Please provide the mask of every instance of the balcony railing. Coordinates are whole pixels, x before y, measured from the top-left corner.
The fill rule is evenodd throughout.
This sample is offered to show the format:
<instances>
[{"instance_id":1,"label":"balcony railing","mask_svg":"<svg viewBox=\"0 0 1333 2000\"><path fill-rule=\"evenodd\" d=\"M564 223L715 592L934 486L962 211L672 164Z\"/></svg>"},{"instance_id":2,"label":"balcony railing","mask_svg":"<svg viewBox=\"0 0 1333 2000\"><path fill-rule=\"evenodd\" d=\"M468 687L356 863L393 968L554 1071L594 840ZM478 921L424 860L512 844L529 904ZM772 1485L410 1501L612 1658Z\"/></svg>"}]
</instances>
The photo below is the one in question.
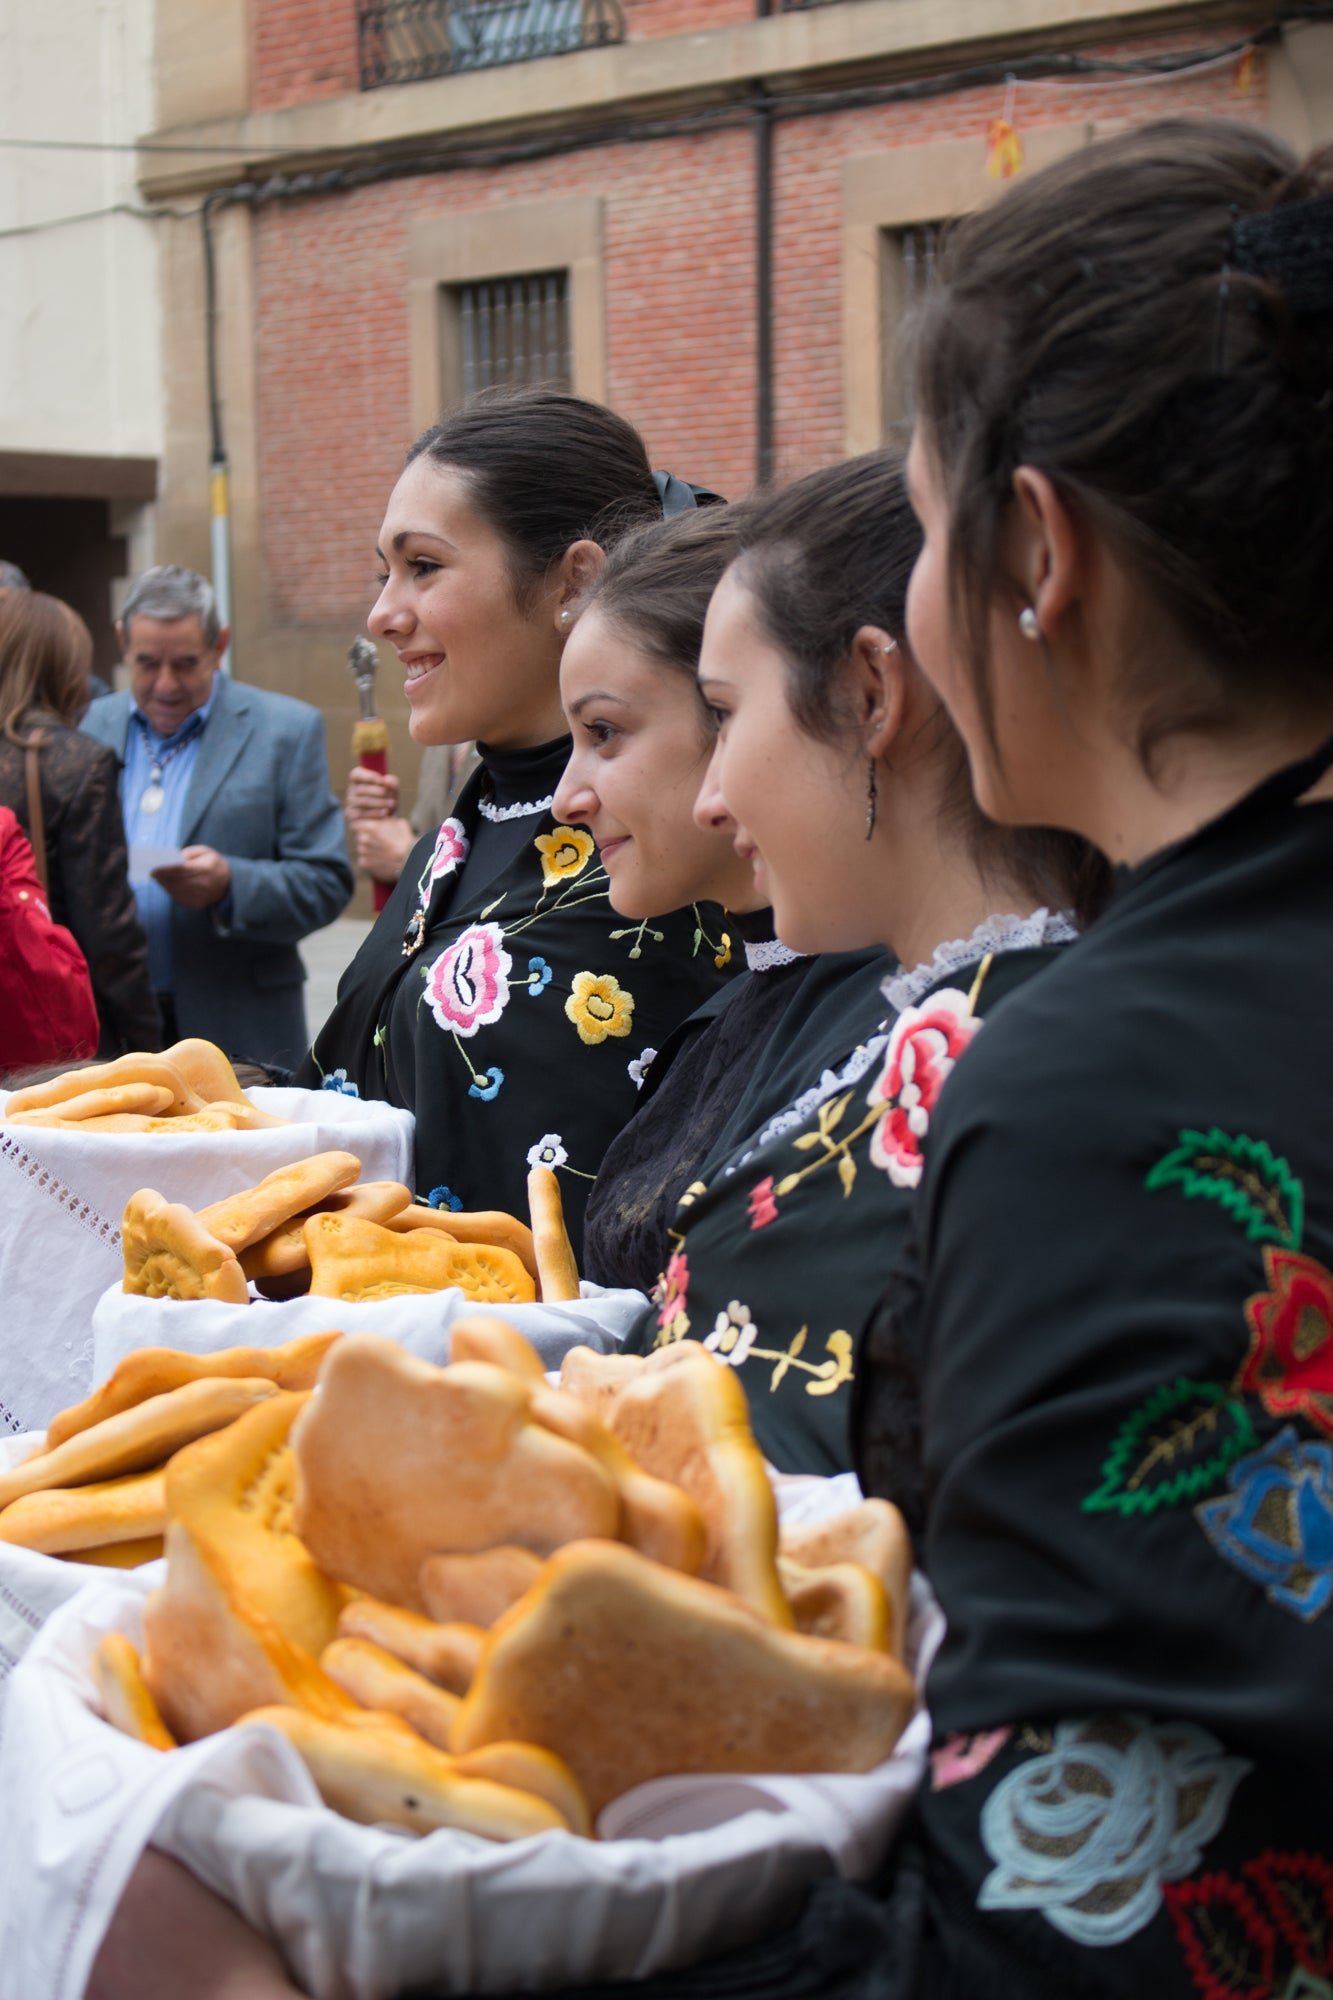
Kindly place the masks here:
<instances>
[{"instance_id":1,"label":"balcony railing","mask_svg":"<svg viewBox=\"0 0 1333 2000\"><path fill-rule=\"evenodd\" d=\"M358 0L358 26L361 89L369 89L624 41L625 23L619 0L468 0Z\"/></svg>"}]
</instances>

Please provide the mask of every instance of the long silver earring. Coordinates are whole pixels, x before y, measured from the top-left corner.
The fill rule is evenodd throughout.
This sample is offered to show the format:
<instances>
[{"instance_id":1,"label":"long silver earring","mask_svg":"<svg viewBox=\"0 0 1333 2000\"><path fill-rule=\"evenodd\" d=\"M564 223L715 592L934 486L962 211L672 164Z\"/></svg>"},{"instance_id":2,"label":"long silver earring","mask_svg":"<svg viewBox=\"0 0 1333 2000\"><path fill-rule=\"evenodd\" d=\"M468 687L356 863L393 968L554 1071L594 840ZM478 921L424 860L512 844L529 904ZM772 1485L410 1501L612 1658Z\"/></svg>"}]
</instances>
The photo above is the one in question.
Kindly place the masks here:
<instances>
[{"instance_id":1,"label":"long silver earring","mask_svg":"<svg viewBox=\"0 0 1333 2000\"><path fill-rule=\"evenodd\" d=\"M1029 605L1023 608L1019 615L1018 624L1021 633L1028 641L1038 642L1042 636L1037 614L1033 606Z\"/></svg>"},{"instance_id":2,"label":"long silver earring","mask_svg":"<svg viewBox=\"0 0 1333 2000\"><path fill-rule=\"evenodd\" d=\"M872 837L875 829L877 813L877 774L875 760L871 759L868 766L868 782L866 828L865 838L868 842Z\"/></svg>"}]
</instances>

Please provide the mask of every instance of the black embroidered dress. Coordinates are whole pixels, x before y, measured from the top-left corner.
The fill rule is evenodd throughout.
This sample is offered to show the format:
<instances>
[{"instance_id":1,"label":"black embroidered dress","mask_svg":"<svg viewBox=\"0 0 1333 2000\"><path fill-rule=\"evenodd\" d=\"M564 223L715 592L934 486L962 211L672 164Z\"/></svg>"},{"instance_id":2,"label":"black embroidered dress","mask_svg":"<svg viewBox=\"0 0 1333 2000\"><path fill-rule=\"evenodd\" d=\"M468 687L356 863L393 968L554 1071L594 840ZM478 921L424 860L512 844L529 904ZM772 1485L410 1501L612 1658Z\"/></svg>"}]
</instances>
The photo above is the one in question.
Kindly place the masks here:
<instances>
[{"instance_id":1,"label":"black embroidered dress","mask_svg":"<svg viewBox=\"0 0 1333 2000\"><path fill-rule=\"evenodd\" d=\"M634 1109L641 1058L727 978L717 911L685 911L647 925L620 919L607 901L607 879L587 830L558 824L549 805L568 754L568 738L533 751L489 751L439 831L418 842L378 923L340 984L338 1001L295 1080L405 1105L416 1114L416 1187L419 1198L439 1206L527 1213L526 1176L539 1160L559 1173L570 1237L579 1253L585 1200L608 1143Z\"/></svg>"}]
</instances>

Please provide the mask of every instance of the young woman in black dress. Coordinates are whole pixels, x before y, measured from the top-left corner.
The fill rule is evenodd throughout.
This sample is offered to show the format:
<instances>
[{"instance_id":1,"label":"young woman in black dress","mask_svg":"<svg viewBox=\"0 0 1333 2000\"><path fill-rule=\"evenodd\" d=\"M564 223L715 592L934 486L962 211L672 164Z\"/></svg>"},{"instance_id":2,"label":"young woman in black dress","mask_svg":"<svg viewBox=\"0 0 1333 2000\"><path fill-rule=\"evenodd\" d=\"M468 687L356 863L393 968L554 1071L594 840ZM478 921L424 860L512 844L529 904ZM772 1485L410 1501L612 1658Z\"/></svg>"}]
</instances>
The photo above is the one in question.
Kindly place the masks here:
<instances>
[{"instance_id":1,"label":"young woman in black dress","mask_svg":"<svg viewBox=\"0 0 1333 2000\"><path fill-rule=\"evenodd\" d=\"M570 748L557 684L560 656L578 601L603 559L603 544L635 522L661 517L661 500L637 431L607 409L555 391L532 390L479 397L418 439L390 499L380 537L381 587L368 627L393 646L405 670L413 736L424 744L478 741L481 764L440 829L417 844L378 923L348 971L296 1082L389 1100L416 1114L416 1192L434 1206L526 1213L526 1174L539 1161L559 1173L569 1234L579 1249L584 1203L607 1144L635 1107L630 1061L664 1037L730 975L699 942L694 912L675 913L641 935L619 923L590 834L556 819L551 802Z\"/></svg>"}]
</instances>

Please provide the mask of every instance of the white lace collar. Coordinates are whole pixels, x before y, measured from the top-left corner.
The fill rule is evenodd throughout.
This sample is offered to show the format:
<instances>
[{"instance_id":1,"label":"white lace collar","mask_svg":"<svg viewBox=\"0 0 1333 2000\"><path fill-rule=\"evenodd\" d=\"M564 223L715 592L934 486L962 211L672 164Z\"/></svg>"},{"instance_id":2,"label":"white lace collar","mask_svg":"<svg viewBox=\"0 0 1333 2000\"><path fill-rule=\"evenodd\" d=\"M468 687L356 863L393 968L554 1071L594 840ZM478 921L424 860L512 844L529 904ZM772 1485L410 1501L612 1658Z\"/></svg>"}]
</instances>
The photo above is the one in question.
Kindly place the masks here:
<instances>
[{"instance_id":1,"label":"white lace collar","mask_svg":"<svg viewBox=\"0 0 1333 2000\"><path fill-rule=\"evenodd\" d=\"M807 955L796 952L775 938L753 942L744 942L745 957L749 970L756 973L774 969L790 964Z\"/></svg>"},{"instance_id":2,"label":"white lace collar","mask_svg":"<svg viewBox=\"0 0 1333 2000\"><path fill-rule=\"evenodd\" d=\"M480 816L493 823L504 822L545 813L553 806L554 794L541 799L528 802L518 802L502 807L495 805L490 799L480 799L477 804Z\"/></svg>"},{"instance_id":3,"label":"white lace collar","mask_svg":"<svg viewBox=\"0 0 1333 2000\"><path fill-rule=\"evenodd\" d=\"M989 955L1071 942L1080 934L1071 917L1066 912L1053 912L1043 906L1025 919L1011 914L989 916L978 925L969 938L939 944L929 961L887 977L880 987L888 1004L899 1012L915 1004L941 980Z\"/></svg>"}]
</instances>

